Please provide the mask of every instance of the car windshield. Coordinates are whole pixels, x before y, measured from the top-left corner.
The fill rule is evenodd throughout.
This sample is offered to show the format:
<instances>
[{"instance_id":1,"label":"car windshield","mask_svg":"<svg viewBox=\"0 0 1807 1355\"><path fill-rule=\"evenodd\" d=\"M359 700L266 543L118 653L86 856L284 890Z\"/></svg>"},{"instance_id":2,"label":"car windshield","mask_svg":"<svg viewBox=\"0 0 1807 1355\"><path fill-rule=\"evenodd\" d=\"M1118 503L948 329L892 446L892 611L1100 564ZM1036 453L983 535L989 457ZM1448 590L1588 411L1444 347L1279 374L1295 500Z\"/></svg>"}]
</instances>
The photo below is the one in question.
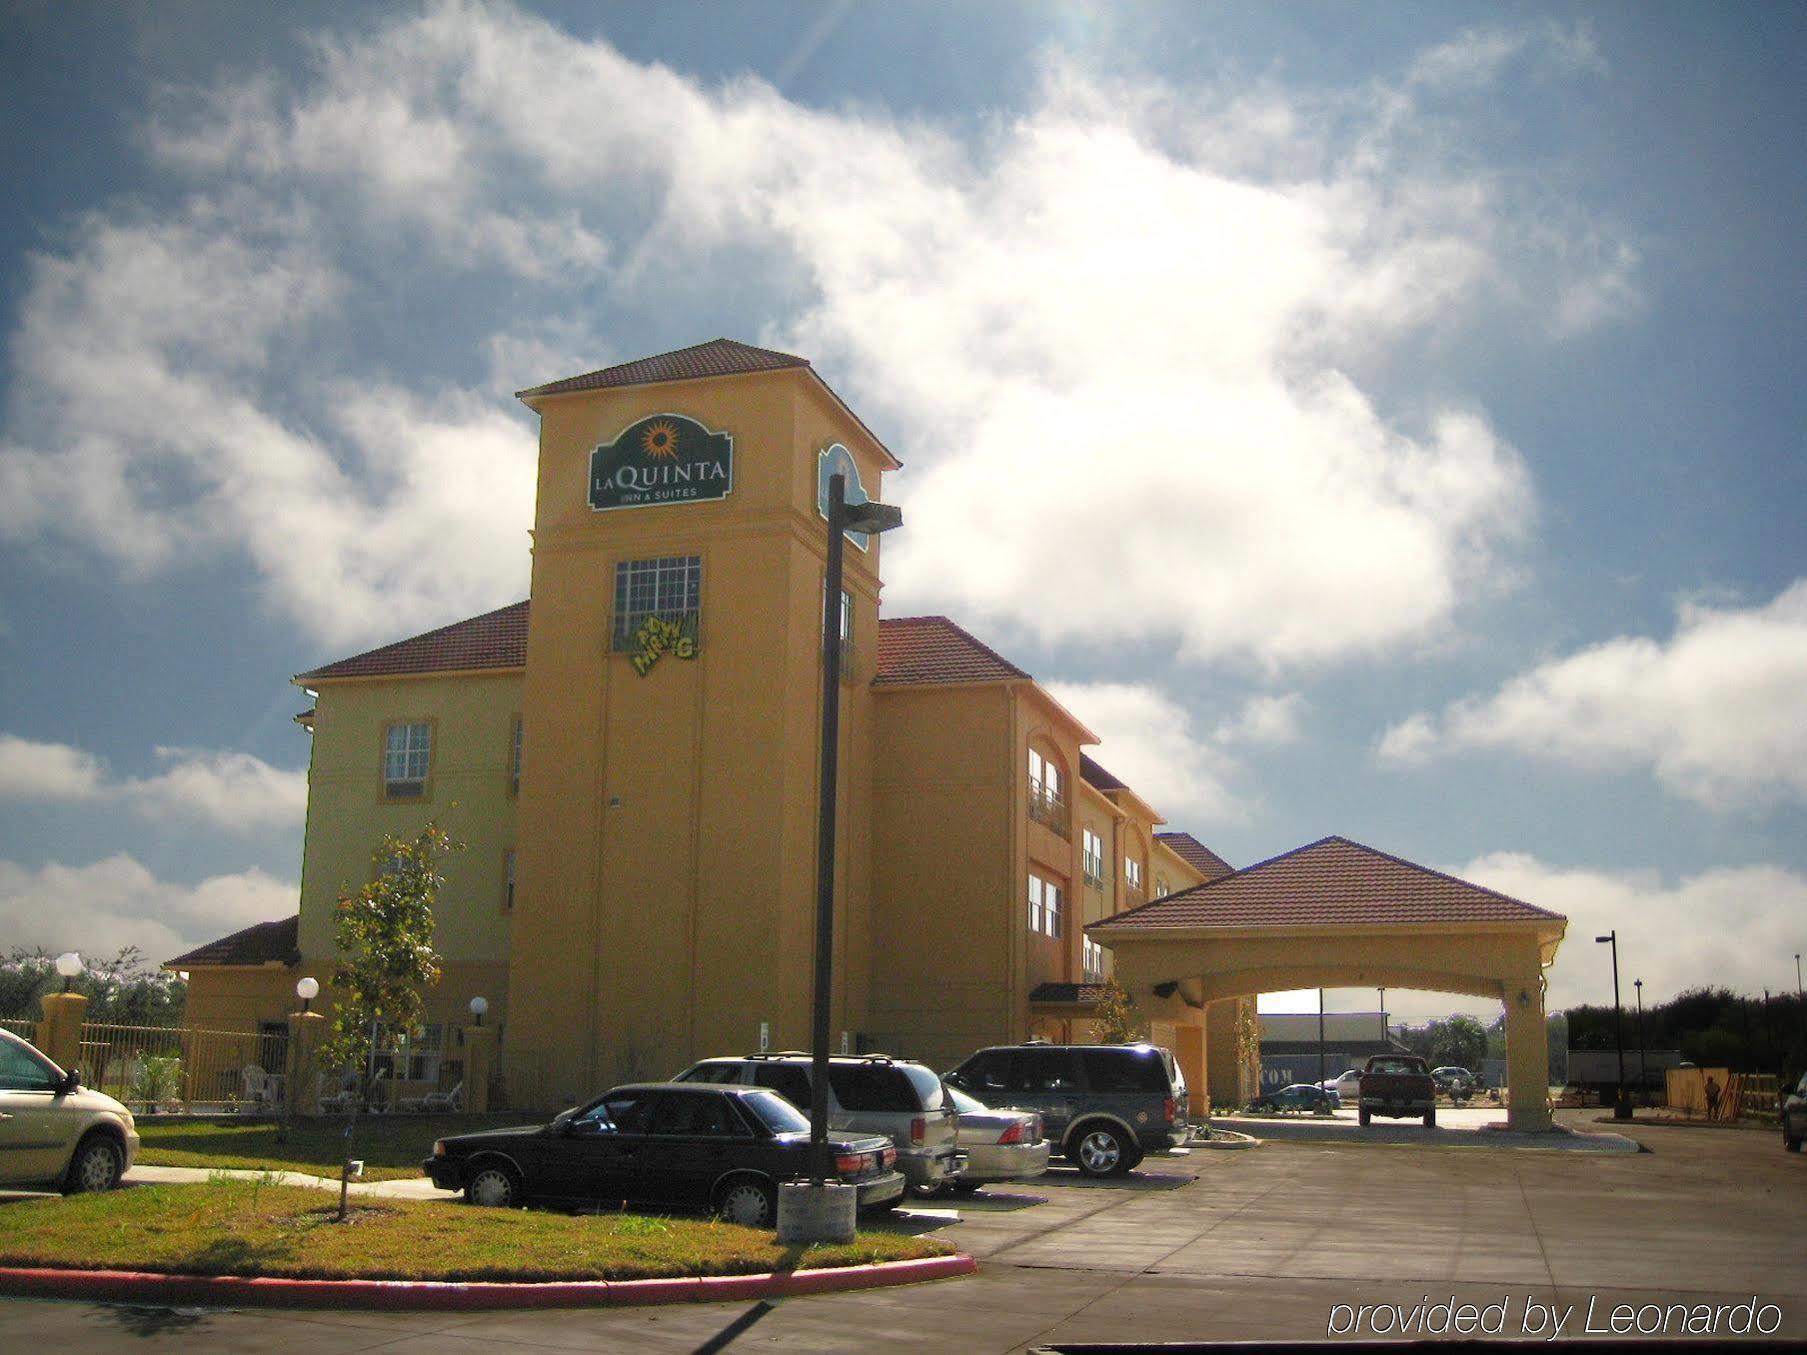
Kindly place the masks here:
<instances>
[{"instance_id":1,"label":"car windshield","mask_svg":"<svg viewBox=\"0 0 1807 1355\"><path fill-rule=\"evenodd\" d=\"M761 1122L773 1133L810 1132L810 1120L788 1101L774 1092L761 1088L748 1091L742 1098L743 1105L751 1109Z\"/></svg>"},{"instance_id":2,"label":"car windshield","mask_svg":"<svg viewBox=\"0 0 1807 1355\"><path fill-rule=\"evenodd\" d=\"M975 1098L959 1089L949 1086L948 1093L956 1110L962 1114L977 1113L991 1109Z\"/></svg>"}]
</instances>

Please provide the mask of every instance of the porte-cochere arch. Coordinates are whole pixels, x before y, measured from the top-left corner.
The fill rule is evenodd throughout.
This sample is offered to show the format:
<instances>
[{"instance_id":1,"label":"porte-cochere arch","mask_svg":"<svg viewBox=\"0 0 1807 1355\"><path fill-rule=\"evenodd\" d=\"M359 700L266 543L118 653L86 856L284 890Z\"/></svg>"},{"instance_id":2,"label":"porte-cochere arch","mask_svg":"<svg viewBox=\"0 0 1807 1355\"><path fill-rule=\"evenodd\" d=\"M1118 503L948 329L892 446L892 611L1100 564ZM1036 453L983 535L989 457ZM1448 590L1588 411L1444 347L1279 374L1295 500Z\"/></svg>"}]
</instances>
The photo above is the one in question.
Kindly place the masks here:
<instances>
[{"instance_id":1,"label":"porte-cochere arch","mask_svg":"<svg viewBox=\"0 0 1807 1355\"><path fill-rule=\"evenodd\" d=\"M1551 1128L1543 978L1567 929L1563 916L1339 837L1329 837L1237 872L1151 902L1087 927L1088 935L1113 952L1115 978L1155 1022L1188 1032L1175 1042L1195 1063L1185 1071L1194 1086L1219 1085L1239 1057L1231 1042L1201 1035L1210 1004L1257 993L1316 987L1412 988L1490 998L1501 1002L1506 1016L1508 1127L1528 1132Z\"/></svg>"}]
</instances>

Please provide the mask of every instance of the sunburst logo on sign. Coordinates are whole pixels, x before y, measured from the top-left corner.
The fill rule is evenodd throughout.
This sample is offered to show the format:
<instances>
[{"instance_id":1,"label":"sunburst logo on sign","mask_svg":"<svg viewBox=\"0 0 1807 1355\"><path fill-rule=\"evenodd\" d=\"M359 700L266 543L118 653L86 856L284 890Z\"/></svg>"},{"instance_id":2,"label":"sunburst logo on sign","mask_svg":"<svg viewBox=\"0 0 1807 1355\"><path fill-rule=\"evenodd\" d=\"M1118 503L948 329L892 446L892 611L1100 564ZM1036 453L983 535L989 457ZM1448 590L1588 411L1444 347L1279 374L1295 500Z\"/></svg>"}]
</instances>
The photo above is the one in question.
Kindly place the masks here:
<instances>
[{"instance_id":1,"label":"sunburst logo on sign","mask_svg":"<svg viewBox=\"0 0 1807 1355\"><path fill-rule=\"evenodd\" d=\"M676 459L678 443L678 429L668 420L657 420L646 427L641 438L641 448L648 457L661 460Z\"/></svg>"}]
</instances>

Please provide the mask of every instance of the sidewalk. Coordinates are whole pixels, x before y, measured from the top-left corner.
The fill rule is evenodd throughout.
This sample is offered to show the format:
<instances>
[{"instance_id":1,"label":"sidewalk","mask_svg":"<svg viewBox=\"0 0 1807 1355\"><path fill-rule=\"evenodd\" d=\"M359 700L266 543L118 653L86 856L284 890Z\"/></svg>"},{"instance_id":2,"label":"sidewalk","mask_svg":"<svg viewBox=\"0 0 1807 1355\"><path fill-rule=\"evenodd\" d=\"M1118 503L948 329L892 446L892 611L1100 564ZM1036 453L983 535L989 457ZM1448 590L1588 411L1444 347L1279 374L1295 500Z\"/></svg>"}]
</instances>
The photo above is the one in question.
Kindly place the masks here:
<instances>
[{"instance_id":1,"label":"sidewalk","mask_svg":"<svg viewBox=\"0 0 1807 1355\"><path fill-rule=\"evenodd\" d=\"M337 1191L340 1185L339 1177L314 1176L292 1172L269 1172L247 1169L212 1169L134 1164L124 1177L123 1185L202 1183L221 1177L246 1180L267 1180L271 1183L314 1187ZM459 1199L455 1193L439 1190L425 1175L415 1178L371 1182L351 1181L349 1191L353 1194L409 1199Z\"/></svg>"}]
</instances>

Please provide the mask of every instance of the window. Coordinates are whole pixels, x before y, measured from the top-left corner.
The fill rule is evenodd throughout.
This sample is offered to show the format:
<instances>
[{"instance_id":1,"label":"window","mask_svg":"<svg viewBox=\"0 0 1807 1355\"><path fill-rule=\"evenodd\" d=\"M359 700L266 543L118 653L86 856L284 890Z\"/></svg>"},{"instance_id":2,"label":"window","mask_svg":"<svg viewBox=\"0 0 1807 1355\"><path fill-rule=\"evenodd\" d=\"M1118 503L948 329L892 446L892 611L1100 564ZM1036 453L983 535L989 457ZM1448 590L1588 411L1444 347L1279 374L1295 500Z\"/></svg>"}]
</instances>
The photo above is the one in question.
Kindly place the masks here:
<instances>
[{"instance_id":1,"label":"window","mask_svg":"<svg viewBox=\"0 0 1807 1355\"><path fill-rule=\"evenodd\" d=\"M1124 863L1124 878L1130 889L1140 892L1142 884L1142 869L1140 863L1132 858L1126 857Z\"/></svg>"},{"instance_id":2,"label":"window","mask_svg":"<svg viewBox=\"0 0 1807 1355\"><path fill-rule=\"evenodd\" d=\"M511 739L509 758L510 794L515 795L519 794L523 752L523 718L519 715L515 715L512 720Z\"/></svg>"},{"instance_id":3,"label":"window","mask_svg":"<svg viewBox=\"0 0 1807 1355\"><path fill-rule=\"evenodd\" d=\"M639 626L648 617L688 624L693 631L700 609L701 557L694 555L617 562L612 647L617 653L635 649Z\"/></svg>"},{"instance_id":4,"label":"window","mask_svg":"<svg viewBox=\"0 0 1807 1355\"><path fill-rule=\"evenodd\" d=\"M429 722L389 724L385 731L383 766L384 794L386 798L420 798L425 795L430 768L432 726Z\"/></svg>"},{"instance_id":5,"label":"window","mask_svg":"<svg viewBox=\"0 0 1807 1355\"><path fill-rule=\"evenodd\" d=\"M1079 1086L1069 1050L1062 1048L1020 1048L1015 1051L1009 1091L1038 1092L1072 1090Z\"/></svg>"},{"instance_id":6,"label":"window","mask_svg":"<svg viewBox=\"0 0 1807 1355\"><path fill-rule=\"evenodd\" d=\"M762 1063L754 1068L754 1081L756 1085L771 1089L801 1109L807 1112L811 1104L812 1092L809 1074L801 1067L780 1064Z\"/></svg>"},{"instance_id":7,"label":"window","mask_svg":"<svg viewBox=\"0 0 1807 1355\"><path fill-rule=\"evenodd\" d=\"M1105 982L1106 977L1103 946L1086 936L1082 941L1082 982L1092 984Z\"/></svg>"},{"instance_id":8,"label":"window","mask_svg":"<svg viewBox=\"0 0 1807 1355\"><path fill-rule=\"evenodd\" d=\"M1029 930L1057 938L1061 936L1061 892L1059 886L1030 873L1028 880Z\"/></svg>"},{"instance_id":9,"label":"window","mask_svg":"<svg viewBox=\"0 0 1807 1355\"><path fill-rule=\"evenodd\" d=\"M1059 765L1052 759L1044 756L1033 747L1028 751L1029 767L1029 816L1063 836L1069 833L1067 811L1062 791L1062 775Z\"/></svg>"},{"instance_id":10,"label":"window","mask_svg":"<svg viewBox=\"0 0 1807 1355\"><path fill-rule=\"evenodd\" d=\"M1103 1047L1090 1047L1077 1051L1089 1086L1093 1092L1116 1093L1152 1093L1171 1095L1172 1089L1160 1051L1153 1049L1127 1049Z\"/></svg>"},{"instance_id":11,"label":"window","mask_svg":"<svg viewBox=\"0 0 1807 1355\"><path fill-rule=\"evenodd\" d=\"M516 853L512 848L504 852L504 873L502 906L504 912L511 912L515 902L515 883Z\"/></svg>"},{"instance_id":12,"label":"window","mask_svg":"<svg viewBox=\"0 0 1807 1355\"><path fill-rule=\"evenodd\" d=\"M1085 883L1094 888L1103 888L1106 882L1104 859L1104 845L1101 836L1086 828L1082 834L1082 872Z\"/></svg>"},{"instance_id":13,"label":"window","mask_svg":"<svg viewBox=\"0 0 1807 1355\"><path fill-rule=\"evenodd\" d=\"M369 1073L372 1078L380 1074L394 1080L438 1082L446 1027L439 1023L427 1024L419 1038L410 1038L405 1032L392 1030L379 1021L373 1025Z\"/></svg>"}]
</instances>

